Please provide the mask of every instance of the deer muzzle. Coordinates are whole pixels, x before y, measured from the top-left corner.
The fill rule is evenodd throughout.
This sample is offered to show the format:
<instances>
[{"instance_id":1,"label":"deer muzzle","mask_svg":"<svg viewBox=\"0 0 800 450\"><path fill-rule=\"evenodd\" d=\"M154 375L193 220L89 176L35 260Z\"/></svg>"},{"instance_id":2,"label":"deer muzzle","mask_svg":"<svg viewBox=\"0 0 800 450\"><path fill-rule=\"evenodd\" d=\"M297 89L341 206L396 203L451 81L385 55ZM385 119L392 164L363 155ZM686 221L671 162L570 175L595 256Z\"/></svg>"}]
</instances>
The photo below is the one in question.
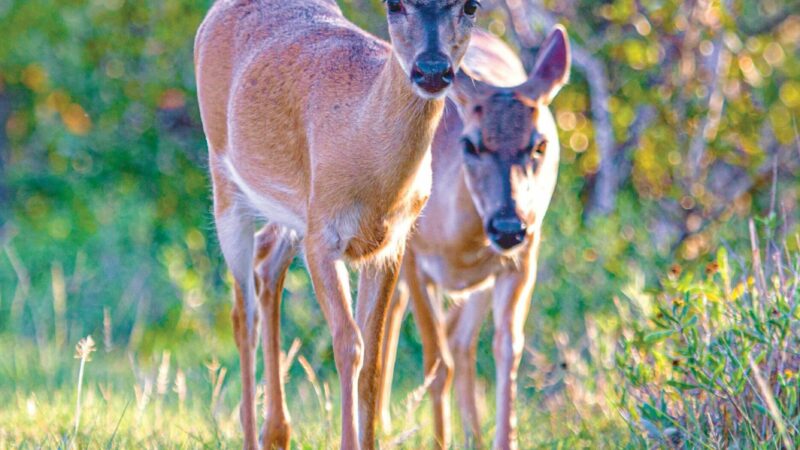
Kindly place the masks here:
<instances>
[{"instance_id":1,"label":"deer muzzle","mask_svg":"<svg viewBox=\"0 0 800 450\"><path fill-rule=\"evenodd\" d=\"M454 71L453 66L449 58L441 52L425 52L420 54L415 62L411 72L411 81L427 93L434 95L441 93L454 82Z\"/></svg>"}]
</instances>

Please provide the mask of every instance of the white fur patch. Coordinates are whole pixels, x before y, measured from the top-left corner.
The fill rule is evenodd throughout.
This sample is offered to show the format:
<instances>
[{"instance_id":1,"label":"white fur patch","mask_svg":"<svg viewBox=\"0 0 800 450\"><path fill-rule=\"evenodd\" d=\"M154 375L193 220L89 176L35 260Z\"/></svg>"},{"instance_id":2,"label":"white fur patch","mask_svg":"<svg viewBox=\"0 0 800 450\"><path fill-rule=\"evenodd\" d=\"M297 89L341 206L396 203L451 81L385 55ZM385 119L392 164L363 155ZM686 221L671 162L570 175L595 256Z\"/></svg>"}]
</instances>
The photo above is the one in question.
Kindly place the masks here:
<instances>
[{"instance_id":1,"label":"white fur patch","mask_svg":"<svg viewBox=\"0 0 800 450\"><path fill-rule=\"evenodd\" d=\"M357 205L337 215L335 219L325 227L324 234L325 239L330 248L334 248L340 252L344 252L348 246L350 241L357 234L360 222L361 208Z\"/></svg>"},{"instance_id":2,"label":"white fur patch","mask_svg":"<svg viewBox=\"0 0 800 450\"><path fill-rule=\"evenodd\" d=\"M389 229L389 234L386 245L374 256L374 260L377 265L383 265L389 261L394 260L399 255L403 253L411 229L415 221L416 217L407 217L401 220L393 222L393 225Z\"/></svg>"},{"instance_id":3,"label":"white fur patch","mask_svg":"<svg viewBox=\"0 0 800 450\"><path fill-rule=\"evenodd\" d=\"M294 212L287 206L263 193L257 192L249 186L239 174L228 157L223 157L225 166L230 178L237 186L242 193L247 204L251 208L270 222L279 224L295 231L300 235L305 235L306 231L306 221ZM276 185L270 187L279 192L288 193L293 193L290 189L284 186Z\"/></svg>"}]
</instances>

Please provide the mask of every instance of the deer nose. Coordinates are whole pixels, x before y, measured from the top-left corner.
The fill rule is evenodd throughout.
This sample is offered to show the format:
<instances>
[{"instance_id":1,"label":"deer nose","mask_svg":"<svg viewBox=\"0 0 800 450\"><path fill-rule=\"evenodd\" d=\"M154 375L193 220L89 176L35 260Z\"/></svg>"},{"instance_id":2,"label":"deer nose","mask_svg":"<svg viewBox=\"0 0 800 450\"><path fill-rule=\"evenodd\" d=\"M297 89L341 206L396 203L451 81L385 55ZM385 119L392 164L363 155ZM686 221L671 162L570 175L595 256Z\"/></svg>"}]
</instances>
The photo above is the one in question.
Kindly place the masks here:
<instances>
[{"instance_id":1,"label":"deer nose","mask_svg":"<svg viewBox=\"0 0 800 450\"><path fill-rule=\"evenodd\" d=\"M447 56L438 52L425 52L418 57L412 68L411 77L412 82L417 85L425 91L432 94L436 94L440 93L446 88L452 84L454 77L454 71L451 62Z\"/></svg>"},{"instance_id":2,"label":"deer nose","mask_svg":"<svg viewBox=\"0 0 800 450\"><path fill-rule=\"evenodd\" d=\"M500 211L491 218L487 227L487 232L488 236L496 245L505 250L509 250L525 241L526 233L526 226L514 211Z\"/></svg>"}]
</instances>

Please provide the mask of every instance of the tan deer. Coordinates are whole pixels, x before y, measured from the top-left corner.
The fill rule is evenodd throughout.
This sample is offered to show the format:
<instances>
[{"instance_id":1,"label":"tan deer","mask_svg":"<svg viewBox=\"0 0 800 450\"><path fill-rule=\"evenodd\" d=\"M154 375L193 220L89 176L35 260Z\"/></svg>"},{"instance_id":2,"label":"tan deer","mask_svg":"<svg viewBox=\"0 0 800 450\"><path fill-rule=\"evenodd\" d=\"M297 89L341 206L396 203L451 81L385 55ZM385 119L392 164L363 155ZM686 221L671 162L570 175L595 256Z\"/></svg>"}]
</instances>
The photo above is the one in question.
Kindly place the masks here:
<instances>
[{"instance_id":1,"label":"tan deer","mask_svg":"<svg viewBox=\"0 0 800 450\"><path fill-rule=\"evenodd\" d=\"M412 309L424 346L424 371L433 378L429 390L434 408L436 447L450 448L449 388L454 373L458 402L468 446L482 447L475 393L476 345L478 331L491 306L494 319L493 351L496 365L496 422L495 449L517 448L515 402L517 373L524 344L523 330L534 285L542 222L556 184L559 156L559 142L556 127L548 105L568 79L570 68L569 44L565 30L559 26L552 31L540 49L533 71L527 77L518 58L502 41L486 33L475 32L453 89L456 108L447 108L432 145L433 183L431 197L411 236L402 269L403 289L397 289L386 323L385 364L381 403L383 427L391 427L388 405L399 328L409 295L412 301ZM445 318L438 291L446 291L456 300Z\"/></svg>"},{"instance_id":2,"label":"tan deer","mask_svg":"<svg viewBox=\"0 0 800 450\"><path fill-rule=\"evenodd\" d=\"M431 184L430 145L444 106L444 96L467 47L478 4L478 0L386 0L391 46L363 31L345 19L334 0L218 0L198 30L194 49L199 103L208 144L216 226L222 252L234 279L233 329L241 361L242 399L240 410L245 448L258 448L255 388L258 306L262 320L268 411L261 438L266 448L288 448L290 429L280 372L279 308L283 281L292 257L302 249L319 303L332 333L334 356L341 387L341 449L373 448L385 313L397 280L407 234L428 197ZM347 262L360 266L357 311L352 314ZM255 240L254 225L262 219L268 223Z\"/></svg>"}]
</instances>

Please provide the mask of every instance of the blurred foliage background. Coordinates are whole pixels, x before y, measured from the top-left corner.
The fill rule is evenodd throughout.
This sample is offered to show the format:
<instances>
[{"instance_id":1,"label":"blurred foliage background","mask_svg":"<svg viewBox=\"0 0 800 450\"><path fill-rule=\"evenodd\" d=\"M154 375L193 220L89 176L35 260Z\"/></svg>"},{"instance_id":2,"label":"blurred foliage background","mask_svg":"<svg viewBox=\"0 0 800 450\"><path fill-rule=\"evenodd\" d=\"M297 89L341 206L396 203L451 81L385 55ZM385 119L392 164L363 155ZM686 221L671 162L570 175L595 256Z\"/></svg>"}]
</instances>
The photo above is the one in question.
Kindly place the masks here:
<instances>
[{"instance_id":1,"label":"blurred foliage background","mask_svg":"<svg viewBox=\"0 0 800 450\"><path fill-rule=\"evenodd\" d=\"M0 309L0 352L11 355L0 362L0 402L75 384L70 348L82 337L91 333L122 368L106 368L106 382L115 383L114 373L133 370L135 384L152 376L167 349L192 383L200 384L209 375L203 364L214 359L237 374L223 394L228 409L235 409L238 387L237 360L229 325L230 285L214 235L205 143L196 102L192 58L194 32L212 2L185 0L0 0ZM790 237L799 231L800 149L797 120L800 115L800 3L775 0L565 0L484 0L480 18L481 25L513 45L526 63L553 22L566 25L574 47L573 77L553 105L561 135L562 163L557 190L545 226L539 279L527 328L529 351L522 372L566 365L567 348L588 359L585 343L598 333L611 333L621 325L613 300L625 289L657 289L670 269L705 266L721 244L734 251L746 249L746 219L756 215ZM287 281L283 318L284 347L299 338L301 352L324 380L336 375L327 331L301 264L295 264ZM401 337L396 386L401 393L421 383L421 344L410 320ZM386 36L383 7L379 0L340 0L345 16L379 36ZM533 376L522 379L521 398L547 394ZM484 329L478 354L490 354L491 329ZM492 360L479 360L479 370L491 387Z\"/></svg>"}]
</instances>

